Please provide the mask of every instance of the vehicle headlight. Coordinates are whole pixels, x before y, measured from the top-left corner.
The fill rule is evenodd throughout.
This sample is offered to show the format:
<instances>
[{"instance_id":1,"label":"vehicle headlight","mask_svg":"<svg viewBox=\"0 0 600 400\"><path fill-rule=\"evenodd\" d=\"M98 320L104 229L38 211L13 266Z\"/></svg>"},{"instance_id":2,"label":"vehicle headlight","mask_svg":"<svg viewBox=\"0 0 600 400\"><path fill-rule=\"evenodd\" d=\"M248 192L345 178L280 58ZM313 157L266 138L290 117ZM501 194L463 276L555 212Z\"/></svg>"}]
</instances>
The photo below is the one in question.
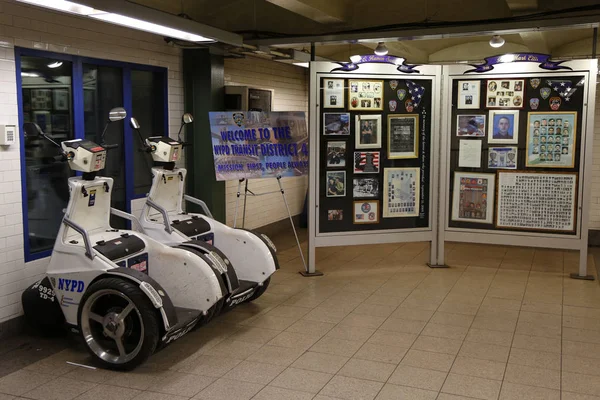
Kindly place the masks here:
<instances>
[{"instance_id":1,"label":"vehicle headlight","mask_svg":"<svg viewBox=\"0 0 600 400\"><path fill-rule=\"evenodd\" d=\"M262 238L266 241L267 245L275 252L277 252L276 246L274 244L266 234L261 234Z\"/></svg>"},{"instance_id":2,"label":"vehicle headlight","mask_svg":"<svg viewBox=\"0 0 600 400\"><path fill-rule=\"evenodd\" d=\"M213 251L210 252L205 255L212 261L213 265L218 271L222 273L226 273L227 271L227 265L224 261L220 255Z\"/></svg>"}]
</instances>

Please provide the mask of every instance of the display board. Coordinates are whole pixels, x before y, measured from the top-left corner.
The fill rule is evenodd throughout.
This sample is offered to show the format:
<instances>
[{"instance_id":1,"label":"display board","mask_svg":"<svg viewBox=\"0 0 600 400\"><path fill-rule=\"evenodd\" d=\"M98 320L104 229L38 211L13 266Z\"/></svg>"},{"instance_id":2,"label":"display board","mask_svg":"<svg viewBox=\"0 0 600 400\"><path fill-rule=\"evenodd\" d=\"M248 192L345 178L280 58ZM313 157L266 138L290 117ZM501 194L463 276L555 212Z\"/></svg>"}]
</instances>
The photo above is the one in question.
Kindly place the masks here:
<instances>
[{"instance_id":1,"label":"display board","mask_svg":"<svg viewBox=\"0 0 600 400\"><path fill-rule=\"evenodd\" d=\"M319 77L319 128L318 132L319 150L319 233L416 228L428 227L430 223L429 198L431 179L432 80L413 76L392 78L372 75L364 78L343 77Z\"/></svg>"},{"instance_id":2,"label":"display board","mask_svg":"<svg viewBox=\"0 0 600 400\"><path fill-rule=\"evenodd\" d=\"M586 86L585 74L567 74L555 73L549 76L541 71L539 75L477 76L456 77L452 79L451 132L449 162L449 227L491 230L504 230L512 228L522 231L558 232L573 235L577 233L574 217L570 223L556 221L555 208L551 203L556 200L548 191L556 182L556 176L569 177L576 183L572 190L573 196L561 198L560 203L564 208L565 214L574 215L577 187L577 173L580 167L583 108L585 101ZM532 211L519 201L526 199L541 208L537 222L525 219ZM527 190L527 183L539 182L547 183L534 189ZM506 183L510 178L522 182L516 187L509 188ZM557 175L558 171L572 173L569 175ZM510 194L517 197L502 199ZM519 223L519 214L525 218ZM509 174L506 170L519 170ZM568 197L570 204L564 204Z\"/></svg>"}]
</instances>

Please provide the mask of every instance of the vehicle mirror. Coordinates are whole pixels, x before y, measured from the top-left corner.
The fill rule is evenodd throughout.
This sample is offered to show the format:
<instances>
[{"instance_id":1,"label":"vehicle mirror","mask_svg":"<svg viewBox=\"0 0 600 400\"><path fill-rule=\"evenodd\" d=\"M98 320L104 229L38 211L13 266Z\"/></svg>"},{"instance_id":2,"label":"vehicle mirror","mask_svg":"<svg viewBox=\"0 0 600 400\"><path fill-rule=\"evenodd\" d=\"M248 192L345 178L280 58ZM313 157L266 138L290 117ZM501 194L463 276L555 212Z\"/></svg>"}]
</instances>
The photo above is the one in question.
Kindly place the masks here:
<instances>
[{"instance_id":1,"label":"vehicle mirror","mask_svg":"<svg viewBox=\"0 0 600 400\"><path fill-rule=\"evenodd\" d=\"M193 115L189 113L185 113L182 117L182 120L183 124L189 124L193 122Z\"/></svg>"},{"instance_id":2,"label":"vehicle mirror","mask_svg":"<svg viewBox=\"0 0 600 400\"><path fill-rule=\"evenodd\" d=\"M126 118L127 114L126 110L122 107L118 107L110 110L109 115L109 120L110 122L114 122L122 120Z\"/></svg>"},{"instance_id":3,"label":"vehicle mirror","mask_svg":"<svg viewBox=\"0 0 600 400\"><path fill-rule=\"evenodd\" d=\"M140 125L137 119L133 117L130 120L130 124L132 128L137 130L140 129Z\"/></svg>"},{"instance_id":4,"label":"vehicle mirror","mask_svg":"<svg viewBox=\"0 0 600 400\"><path fill-rule=\"evenodd\" d=\"M42 131L40 127L40 126L35 123L29 122L27 122L23 124L23 128L24 136L27 137L38 137L42 136Z\"/></svg>"}]
</instances>

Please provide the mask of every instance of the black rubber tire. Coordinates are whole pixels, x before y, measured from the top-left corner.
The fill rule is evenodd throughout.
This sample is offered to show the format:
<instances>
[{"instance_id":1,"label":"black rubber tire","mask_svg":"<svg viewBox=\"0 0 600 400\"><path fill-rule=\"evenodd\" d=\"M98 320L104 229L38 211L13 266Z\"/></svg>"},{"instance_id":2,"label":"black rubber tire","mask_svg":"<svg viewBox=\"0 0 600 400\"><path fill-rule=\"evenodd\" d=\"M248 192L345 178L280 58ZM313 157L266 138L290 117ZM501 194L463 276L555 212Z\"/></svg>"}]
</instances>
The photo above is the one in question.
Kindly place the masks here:
<instances>
[{"instance_id":1,"label":"black rubber tire","mask_svg":"<svg viewBox=\"0 0 600 400\"><path fill-rule=\"evenodd\" d=\"M264 281L262 286L259 286L259 287L254 293L246 302L251 302L257 299L265 293L270 283L270 276L268 279Z\"/></svg>"},{"instance_id":2,"label":"black rubber tire","mask_svg":"<svg viewBox=\"0 0 600 400\"><path fill-rule=\"evenodd\" d=\"M112 289L122 293L132 301L140 312L144 326L144 336L141 348L139 352L132 360L120 364L107 362L99 358L86 343L86 347L95 360L103 367L109 369L123 371L129 371L144 363L155 351L160 339L160 318L156 309L145 294L132 282L125 279L117 278L104 278L93 283L86 291L82 298L78 312L78 318L81 335L85 343L85 339L81 326L81 316L82 308L88 299L94 292L105 289Z\"/></svg>"}]
</instances>

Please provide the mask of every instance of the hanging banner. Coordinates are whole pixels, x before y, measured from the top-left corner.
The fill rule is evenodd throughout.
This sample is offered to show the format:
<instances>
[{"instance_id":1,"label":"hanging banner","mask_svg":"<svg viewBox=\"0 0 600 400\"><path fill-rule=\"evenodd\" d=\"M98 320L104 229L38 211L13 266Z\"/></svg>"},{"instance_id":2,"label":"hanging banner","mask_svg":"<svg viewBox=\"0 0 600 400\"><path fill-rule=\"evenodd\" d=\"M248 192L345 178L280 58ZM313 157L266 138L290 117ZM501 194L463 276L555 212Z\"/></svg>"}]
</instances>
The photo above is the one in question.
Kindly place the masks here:
<instances>
[{"instance_id":1,"label":"hanging banner","mask_svg":"<svg viewBox=\"0 0 600 400\"><path fill-rule=\"evenodd\" d=\"M308 174L308 133L305 112L210 112L209 114L216 179L220 181L259 178L300 176Z\"/></svg>"},{"instance_id":2,"label":"hanging banner","mask_svg":"<svg viewBox=\"0 0 600 400\"><path fill-rule=\"evenodd\" d=\"M331 72L343 71L344 72L354 71L358 69L360 64L370 63L389 64L397 65L397 71L405 73L421 73L415 69L418 65L414 65L406 64L406 60L404 58L388 55L381 56L370 54L372 55L352 56L350 62L345 63L341 62L337 62L341 67L333 69Z\"/></svg>"},{"instance_id":3,"label":"hanging banner","mask_svg":"<svg viewBox=\"0 0 600 400\"><path fill-rule=\"evenodd\" d=\"M488 57L485 58L485 63L481 64L468 64L476 68L464 72L466 73L464 74L472 72L481 73L490 71L494 69L494 65L507 63L520 62L531 62L539 64L539 68L547 70L559 70L563 69L568 70L573 70L569 67L560 65L566 61L550 61L551 56L549 55L533 53L513 53L503 55Z\"/></svg>"}]
</instances>

